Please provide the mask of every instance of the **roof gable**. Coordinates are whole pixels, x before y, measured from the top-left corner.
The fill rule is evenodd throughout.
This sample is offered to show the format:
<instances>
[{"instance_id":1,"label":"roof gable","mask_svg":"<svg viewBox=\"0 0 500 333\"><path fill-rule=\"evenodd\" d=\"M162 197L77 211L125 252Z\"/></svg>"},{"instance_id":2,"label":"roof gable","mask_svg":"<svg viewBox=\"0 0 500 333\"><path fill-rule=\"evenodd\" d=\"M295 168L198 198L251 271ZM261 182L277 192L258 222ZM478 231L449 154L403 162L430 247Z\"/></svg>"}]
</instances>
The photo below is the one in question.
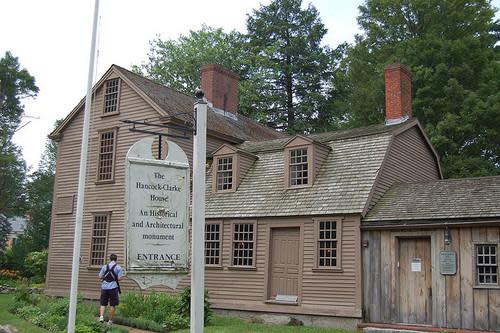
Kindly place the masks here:
<instances>
[{"instance_id":1,"label":"roof gable","mask_svg":"<svg viewBox=\"0 0 500 333\"><path fill-rule=\"evenodd\" d=\"M237 149L227 144L224 144L214 151L212 155L217 156L215 155L220 155L233 154L237 152Z\"/></svg>"},{"instance_id":2,"label":"roof gable","mask_svg":"<svg viewBox=\"0 0 500 333\"><path fill-rule=\"evenodd\" d=\"M94 86L92 92L95 93L111 75L115 75L120 78L125 82L140 96L158 112L159 116L165 119L162 121L172 120L176 120L186 124L192 124L192 112L195 98L170 88L154 82L141 76L116 65L112 65L108 70ZM208 133L212 135L221 135L235 142L242 142L245 140L266 140L288 136L283 133L262 125L239 114L235 117L229 117L217 113L210 107L207 116L207 121ZM48 137L56 139L61 135L65 128L83 108L85 101L84 97L80 102L63 121Z\"/></svg>"}]
</instances>

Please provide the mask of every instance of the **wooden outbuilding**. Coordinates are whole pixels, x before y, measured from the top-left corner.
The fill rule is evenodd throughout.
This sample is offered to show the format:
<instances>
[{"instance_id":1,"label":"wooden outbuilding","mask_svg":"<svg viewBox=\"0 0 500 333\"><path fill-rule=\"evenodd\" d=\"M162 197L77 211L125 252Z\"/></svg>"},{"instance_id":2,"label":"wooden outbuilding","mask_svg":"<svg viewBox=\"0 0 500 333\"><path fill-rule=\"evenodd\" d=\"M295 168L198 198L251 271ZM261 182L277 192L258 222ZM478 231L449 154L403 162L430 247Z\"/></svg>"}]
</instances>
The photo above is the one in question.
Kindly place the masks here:
<instances>
[{"instance_id":1,"label":"wooden outbuilding","mask_svg":"<svg viewBox=\"0 0 500 333\"><path fill-rule=\"evenodd\" d=\"M438 327L500 331L500 290L498 270L498 250L500 243L500 177L480 177L394 185L375 206L362 221L364 296L364 320L370 322L397 323L430 325Z\"/></svg>"}]
</instances>

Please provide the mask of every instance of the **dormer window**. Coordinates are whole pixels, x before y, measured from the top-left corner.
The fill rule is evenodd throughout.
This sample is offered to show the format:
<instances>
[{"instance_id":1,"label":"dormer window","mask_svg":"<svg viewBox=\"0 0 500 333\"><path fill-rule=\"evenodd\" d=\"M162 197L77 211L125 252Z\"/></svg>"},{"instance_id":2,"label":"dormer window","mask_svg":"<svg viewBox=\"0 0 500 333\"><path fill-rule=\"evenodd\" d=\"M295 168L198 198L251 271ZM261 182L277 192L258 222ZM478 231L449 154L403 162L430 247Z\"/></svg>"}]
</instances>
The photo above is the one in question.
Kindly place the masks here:
<instances>
[{"instance_id":1,"label":"dormer window","mask_svg":"<svg viewBox=\"0 0 500 333\"><path fill-rule=\"evenodd\" d=\"M213 153L212 178L212 192L235 192L239 186L241 181L254 162L258 157L248 152L234 147L227 144L224 144Z\"/></svg>"},{"instance_id":2,"label":"dormer window","mask_svg":"<svg viewBox=\"0 0 500 333\"><path fill-rule=\"evenodd\" d=\"M118 77L114 79L110 79L105 82L104 105L104 113L105 115L118 113L118 106L120 87L120 81Z\"/></svg>"},{"instance_id":3,"label":"dormer window","mask_svg":"<svg viewBox=\"0 0 500 333\"><path fill-rule=\"evenodd\" d=\"M216 165L217 169L216 176L216 187L217 191L224 191L233 189L233 156L227 156L225 157L221 157L217 158Z\"/></svg>"},{"instance_id":4,"label":"dormer window","mask_svg":"<svg viewBox=\"0 0 500 333\"><path fill-rule=\"evenodd\" d=\"M290 155L290 186L308 185L309 168L308 167L308 148L301 148L299 149L294 149L289 151Z\"/></svg>"},{"instance_id":5,"label":"dormer window","mask_svg":"<svg viewBox=\"0 0 500 333\"><path fill-rule=\"evenodd\" d=\"M286 188L291 189L308 187L313 185L315 181L315 178L321 166L328 156L331 148L328 146L311 138L300 135L297 135L289 140L284 147L284 184Z\"/></svg>"}]
</instances>

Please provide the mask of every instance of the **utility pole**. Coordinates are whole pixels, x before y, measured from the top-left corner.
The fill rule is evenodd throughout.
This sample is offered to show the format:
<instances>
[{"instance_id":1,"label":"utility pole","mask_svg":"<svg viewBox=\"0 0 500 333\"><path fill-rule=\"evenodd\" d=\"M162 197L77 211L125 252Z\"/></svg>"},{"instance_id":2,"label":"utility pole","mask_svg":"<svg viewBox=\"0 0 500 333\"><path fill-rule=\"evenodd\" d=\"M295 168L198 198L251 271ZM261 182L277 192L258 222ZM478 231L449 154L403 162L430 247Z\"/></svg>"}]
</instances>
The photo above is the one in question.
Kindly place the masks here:
<instances>
[{"instance_id":1,"label":"utility pole","mask_svg":"<svg viewBox=\"0 0 500 333\"><path fill-rule=\"evenodd\" d=\"M75 225L72 270L71 281L70 298L68 324L68 333L75 333L75 328L77 297L78 281L80 258L80 253L84 200L86 176L89 130L92 96L92 91L96 43L97 27L99 4L99 0L95 0L92 38L91 45L89 66L87 86L87 93L85 103L83 132L82 136L80 161L79 178L77 197L77 203Z\"/></svg>"},{"instance_id":2,"label":"utility pole","mask_svg":"<svg viewBox=\"0 0 500 333\"><path fill-rule=\"evenodd\" d=\"M203 333L204 325L204 243L205 221L205 185L206 163L206 138L207 104L203 99L204 94L200 89L196 93L197 101L194 106L194 116L196 128L193 143L193 193L192 216L192 244L191 287L191 306L190 333Z\"/></svg>"}]
</instances>

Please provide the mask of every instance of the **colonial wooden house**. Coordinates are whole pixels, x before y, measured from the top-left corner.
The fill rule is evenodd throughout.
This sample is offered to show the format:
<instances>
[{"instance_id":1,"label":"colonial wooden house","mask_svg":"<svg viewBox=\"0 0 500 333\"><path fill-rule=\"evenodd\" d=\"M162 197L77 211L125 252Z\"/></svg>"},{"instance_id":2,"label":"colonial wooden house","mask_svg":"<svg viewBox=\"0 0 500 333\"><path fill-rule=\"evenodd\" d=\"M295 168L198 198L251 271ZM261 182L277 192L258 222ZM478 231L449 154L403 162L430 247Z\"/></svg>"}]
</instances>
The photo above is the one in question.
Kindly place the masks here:
<instances>
[{"instance_id":1,"label":"colonial wooden house","mask_svg":"<svg viewBox=\"0 0 500 333\"><path fill-rule=\"evenodd\" d=\"M237 113L238 76L218 66L208 65L202 69L202 87L210 104L208 119L208 149L211 166L208 170L205 241L206 284L215 309L256 315L264 313L292 315L306 324L354 327L363 321L385 323L432 324L441 327L499 328L496 317L490 314L500 307L497 260L498 229L483 229L485 220L492 223L500 216L498 196L500 181L492 177L487 191L476 192L466 184L467 189L479 195L472 203L455 210L451 182L442 181L439 160L418 121L411 115L411 74L405 66L393 65L386 68L387 123L363 128L310 135L289 137L252 121ZM147 134L129 131L122 120L147 121L178 125L189 123L194 98L157 84L117 66L112 66L94 88L91 122L91 138L87 176L79 291L89 297L97 297L100 288L95 275L109 253L125 256L124 206L125 194L124 162L128 147ZM50 136L59 141L46 292L55 296L68 294L70 279L75 203L83 113L83 100ZM193 141L173 138L185 151L191 161ZM456 319L456 306L478 320L470 322ZM452 249L458 259L457 272L452 276ZM443 195L436 194L446 205L430 195L434 188L441 188ZM124 290L138 289L131 280L124 282ZM164 133L179 135L182 130L169 128ZM463 286L458 297L452 283ZM489 207L491 216L483 217L484 207ZM472 215L467 215L469 205L475 205ZM455 229L460 220L467 229ZM190 283L187 276L180 287ZM439 271L445 263L449 271ZM468 296L473 294L473 307ZM459 197L467 201L467 193ZM445 245L445 233L450 239Z\"/></svg>"}]
</instances>

